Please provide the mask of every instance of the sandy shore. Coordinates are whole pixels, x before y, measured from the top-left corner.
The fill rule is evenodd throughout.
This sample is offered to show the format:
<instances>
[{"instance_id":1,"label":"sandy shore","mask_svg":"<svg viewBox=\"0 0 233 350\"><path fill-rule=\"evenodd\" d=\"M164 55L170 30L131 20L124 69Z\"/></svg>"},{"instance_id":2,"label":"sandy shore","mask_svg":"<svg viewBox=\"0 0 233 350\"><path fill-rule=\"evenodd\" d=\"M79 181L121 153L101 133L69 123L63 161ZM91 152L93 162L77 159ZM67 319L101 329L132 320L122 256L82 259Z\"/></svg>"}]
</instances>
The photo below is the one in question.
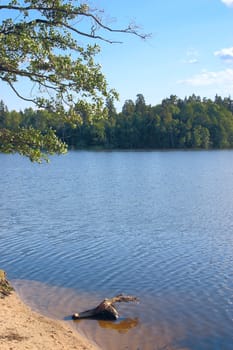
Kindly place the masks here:
<instances>
[{"instance_id":1,"label":"sandy shore","mask_svg":"<svg viewBox=\"0 0 233 350\"><path fill-rule=\"evenodd\" d=\"M11 294L0 299L0 350L24 350L28 349L33 350L90 350L98 350L99 348L70 328L62 321L53 320L45 317L33 311L21 301L18 295L14 291Z\"/></svg>"}]
</instances>

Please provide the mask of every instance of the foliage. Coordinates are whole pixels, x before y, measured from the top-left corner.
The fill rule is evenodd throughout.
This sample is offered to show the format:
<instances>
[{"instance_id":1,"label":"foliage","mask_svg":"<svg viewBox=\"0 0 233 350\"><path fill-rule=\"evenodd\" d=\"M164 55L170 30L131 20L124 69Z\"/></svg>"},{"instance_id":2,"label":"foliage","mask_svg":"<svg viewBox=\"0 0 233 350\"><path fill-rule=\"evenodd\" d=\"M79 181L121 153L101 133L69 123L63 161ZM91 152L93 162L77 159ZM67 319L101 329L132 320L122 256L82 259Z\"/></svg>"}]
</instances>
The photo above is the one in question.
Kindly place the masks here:
<instances>
[{"instance_id":1,"label":"foliage","mask_svg":"<svg viewBox=\"0 0 233 350\"><path fill-rule=\"evenodd\" d=\"M16 149L18 153L29 157L31 161L35 161L40 162L42 157L46 160L48 160L46 153L42 155L41 150L46 150L46 152L50 154L59 153L65 153L66 149L66 145L59 140L52 129L48 130L44 133L39 130L34 129L30 127L31 128L20 128L12 130L6 129L4 128L0 129L0 137L2 141L0 145L0 151L3 151L5 153L14 153Z\"/></svg>"},{"instance_id":2,"label":"foliage","mask_svg":"<svg viewBox=\"0 0 233 350\"><path fill-rule=\"evenodd\" d=\"M82 123L82 113L88 114L89 119L103 118L105 114L104 106L106 99L117 97L116 91L109 89L105 77L101 71L100 65L96 63L95 57L101 48L96 44L97 40L111 43L115 42L107 37L107 33L129 33L144 38L134 26L130 25L123 29L115 29L105 25L102 16L102 12L91 8L85 3L79 1L61 0L11 0L1 2L0 9L1 16L0 29L0 80L8 85L15 93L19 97L34 104L41 109L46 109L56 117L55 125L70 123L73 128ZM17 152L29 156L31 160L40 160L47 155L43 152L50 153L63 153L66 149L64 143L57 139L53 129L49 129L46 136L45 129L42 133L34 132L31 127L27 130L14 129L0 131L1 152ZM24 136L26 141L26 145L22 144Z\"/></svg>"},{"instance_id":3,"label":"foliage","mask_svg":"<svg viewBox=\"0 0 233 350\"><path fill-rule=\"evenodd\" d=\"M233 148L233 104L231 98L222 98L217 95L214 101L193 95L183 100L173 95L166 99L156 106L147 105L142 94L138 94L134 103L131 99L124 102L121 113L117 113L112 99L108 99L106 103L106 107L108 111L108 118L93 120L83 113L83 123L74 130L69 123L57 125L56 132L59 138L66 142L70 148L78 149L82 148L123 149L214 149ZM13 130L19 128L23 130L30 125L34 127L41 135L50 128L55 126L53 122L55 118L47 111L36 111L32 109L27 109L23 112L8 111L8 108L0 101L0 129L6 128ZM29 148L34 147L33 142ZM52 148L57 146L53 143ZM27 142L31 142L30 137ZM36 139L36 134L33 139Z\"/></svg>"}]
</instances>

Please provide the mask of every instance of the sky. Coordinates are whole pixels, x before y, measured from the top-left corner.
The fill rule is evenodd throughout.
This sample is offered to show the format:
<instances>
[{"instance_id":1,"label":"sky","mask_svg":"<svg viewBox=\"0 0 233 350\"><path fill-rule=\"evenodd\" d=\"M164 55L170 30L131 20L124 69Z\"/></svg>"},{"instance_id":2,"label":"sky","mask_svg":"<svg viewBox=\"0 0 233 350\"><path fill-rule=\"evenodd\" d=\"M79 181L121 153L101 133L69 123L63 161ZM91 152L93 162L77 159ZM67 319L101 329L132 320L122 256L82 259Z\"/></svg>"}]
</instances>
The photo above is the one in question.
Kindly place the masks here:
<instances>
[{"instance_id":1,"label":"sky","mask_svg":"<svg viewBox=\"0 0 233 350\"><path fill-rule=\"evenodd\" d=\"M104 10L103 18L108 25L117 28L125 28L129 22L133 22L137 24L142 32L152 34L146 41L132 35L120 35L108 34L109 39L122 40L123 44L107 44L99 42L102 52L97 56L97 60L101 65L110 87L116 89L120 96L119 102L115 104L119 111L126 100L131 99L135 101L137 93L143 94L147 104L156 105L163 99L173 94L181 98L195 94L202 97L213 98L217 94L223 96L233 96L233 0L120 0L90 0L91 6ZM24 109L28 105L19 99L0 82L1 98L7 105L9 109Z\"/></svg>"}]
</instances>

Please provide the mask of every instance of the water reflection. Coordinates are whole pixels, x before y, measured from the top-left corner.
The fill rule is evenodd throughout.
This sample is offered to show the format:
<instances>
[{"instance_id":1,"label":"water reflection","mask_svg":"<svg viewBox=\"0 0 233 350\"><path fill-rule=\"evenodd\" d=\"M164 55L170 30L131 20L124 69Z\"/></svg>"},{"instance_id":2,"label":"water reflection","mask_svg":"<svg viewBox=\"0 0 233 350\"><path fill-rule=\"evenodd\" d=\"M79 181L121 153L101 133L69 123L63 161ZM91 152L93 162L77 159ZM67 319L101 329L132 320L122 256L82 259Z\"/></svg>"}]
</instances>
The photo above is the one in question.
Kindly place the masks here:
<instances>
[{"instance_id":1,"label":"water reflection","mask_svg":"<svg viewBox=\"0 0 233 350\"><path fill-rule=\"evenodd\" d=\"M150 313L150 308L147 297L143 303L134 305L120 305L120 311L123 316L116 321L109 321L88 319L72 320L72 314L77 310L81 308L87 308L91 305L96 305L103 296L87 293L78 292L72 289L51 286L35 281L15 280L11 282L20 296L29 306L43 314L50 317L66 321L69 325L88 338L96 343L104 350L123 350L127 349L136 350L159 350L163 349L170 350L190 350L182 346L174 345L176 340L182 341L185 337L185 331L183 326L177 321L171 323L158 319L156 323L152 319ZM164 303L160 299L157 312L159 316L165 308ZM145 308L147 311L145 316Z\"/></svg>"},{"instance_id":2,"label":"water reflection","mask_svg":"<svg viewBox=\"0 0 233 350\"><path fill-rule=\"evenodd\" d=\"M101 328L114 330L120 333L126 333L131 329L136 327L139 323L139 319L137 318L131 319L133 318L127 318L123 319L120 319L116 321L97 320L98 324ZM80 320L82 319L73 321L77 324L81 322L85 322L87 320Z\"/></svg>"}]
</instances>

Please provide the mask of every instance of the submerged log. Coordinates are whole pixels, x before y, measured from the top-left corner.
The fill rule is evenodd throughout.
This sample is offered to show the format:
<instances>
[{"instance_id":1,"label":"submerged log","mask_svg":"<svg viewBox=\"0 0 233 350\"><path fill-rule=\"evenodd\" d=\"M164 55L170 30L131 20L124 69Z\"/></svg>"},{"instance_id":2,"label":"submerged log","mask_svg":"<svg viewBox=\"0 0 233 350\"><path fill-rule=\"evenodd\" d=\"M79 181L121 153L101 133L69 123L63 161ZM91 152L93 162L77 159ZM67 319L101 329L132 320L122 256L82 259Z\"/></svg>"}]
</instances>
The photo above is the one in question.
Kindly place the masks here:
<instances>
[{"instance_id":1,"label":"submerged log","mask_svg":"<svg viewBox=\"0 0 233 350\"><path fill-rule=\"evenodd\" d=\"M101 319L114 320L118 319L119 315L119 314L114 305L115 303L124 302L135 302L139 301L137 297L120 294L110 299L105 299L96 307L92 309L84 311L80 313L75 313L72 317L75 321L75 319L90 318Z\"/></svg>"}]
</instances>

